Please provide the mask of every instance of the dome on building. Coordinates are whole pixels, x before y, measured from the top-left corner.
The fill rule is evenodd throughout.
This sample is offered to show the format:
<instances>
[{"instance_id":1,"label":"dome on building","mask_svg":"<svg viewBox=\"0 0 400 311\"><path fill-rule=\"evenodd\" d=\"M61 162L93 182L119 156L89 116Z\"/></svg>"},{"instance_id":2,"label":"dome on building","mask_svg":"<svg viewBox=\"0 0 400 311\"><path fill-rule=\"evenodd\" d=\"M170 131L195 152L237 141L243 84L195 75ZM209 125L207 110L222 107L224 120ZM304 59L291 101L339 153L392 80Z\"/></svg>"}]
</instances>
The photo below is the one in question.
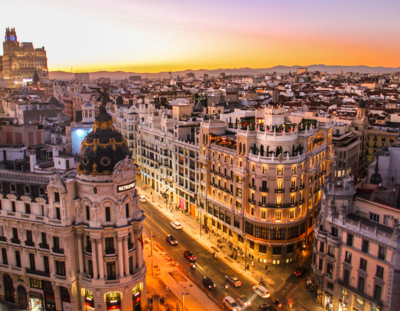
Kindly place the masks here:
<instances>
[{"instance_id":1,"label":"dome on building","mask_svg":"<svg viewBox=\"0 0 400 311\"><path fill-rule=\"evenodd\" d=\"M357 108L366 108L366 102L364 100L360 100L358 103Z\"/></svg>"},{"instance_id":2,"label":"dome on building","mask_svg":"<svg viewBox=\"0 0 400 311\"><path fill-rule=\"evenodd\" d=\"M105 110L100 110L99 114L96 118L94 123L93 131L88 134L81 144L79 155L78 174L97 176L98 175L112 175L115 166L119 161L123 160L127 157L131 158L131 152L128 147L127 141L118 131L114 129L112 118Z\"/></svg>"}]
</instances>

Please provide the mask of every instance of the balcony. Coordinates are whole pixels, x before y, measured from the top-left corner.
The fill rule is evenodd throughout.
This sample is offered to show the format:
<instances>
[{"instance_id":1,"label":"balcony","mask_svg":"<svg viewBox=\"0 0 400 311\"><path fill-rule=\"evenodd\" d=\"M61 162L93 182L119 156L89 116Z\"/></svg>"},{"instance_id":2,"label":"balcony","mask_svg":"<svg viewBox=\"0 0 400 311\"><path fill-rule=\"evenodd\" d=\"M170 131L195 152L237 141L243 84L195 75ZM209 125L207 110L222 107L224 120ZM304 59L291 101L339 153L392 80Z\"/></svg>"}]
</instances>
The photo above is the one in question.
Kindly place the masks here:
<instances>
[{"instance_id":1,"label":"balcony","mask_svg":"<svg viewBox=\"0 0 400 311\"><path fill-rule=\"evenodd\" d=\"M105 249L105 253L108 255L113 254L115 254L115 250L114 247L110 247Z\"/></svg>"},{"instance_id":2,"label":"balcony","mask_svg":"<svg viewBox=\"0 0 400 311\"><path fill-rule=\"evenodd\" d=\"M248 200L248 202L251 204L256 204L256 201L251 199L250 197Z\"/></svg>"},{"instance_id":3,"label":"balcony","mask_svg":"<svg viewBox=\"0 0 400 311\"><path fill-rule=\"evenodd\" d=\"M16 238L11 238L11 243L16 244L20 244L20 239Z\"/></svg>"},{"instance_id":4,"label":"balcony","mask_svg":"<svg viewBox=\"0 0 400 311\"><path fill-rule=\"evenodd\" d=\"M249 188L253 190L256 190L256 186L251 184L249 184Z\"/></svg>"},{"instance_id":5,"label":"balcony","mask_svg":"<svg viewBox=\"0 0 400 311\"><path fill-rule=\"evenodd\" d=\"M0 241L3 242L7 242L7 238L4 236L0 236Z\"/></svg>"},{"instance_id":6,"label":"balcony","mask_svg":"<svg viewBox=\"0 0 400 311\"><path fill-rule=\"evenodd\" d=\"M31 269L26 268L26 272L27 274L31 274L40 276L45 277L50 277L50 272L42 271Z\"/></svg>"},{"instance_id":7,"label":"balcony","mask_svg":"<svg viewBox=\"0 0 400 311\"><path fill-rule=\"evenodd\" d=\"M304 184L300 185L300 190L303 190L304 188Z\"/></svg>"},{"instance_id":8,"label":"balcony","mask_svg":"<svg viewBox=\"0 0 400 311\"><path fill-rule=\"evenodd\" d=\"M383 307L383 301L374 298L370 296L363 291L356 288L339 279L338 282L339 285L345 288L368 301L378 306Z\"/></svg>"},{"instance_id":9,"label":"balcony","mask_svg":"<svg viewBox=\"0 0 400 311\"><path fill-rule=\"evenodd\" d=\"M259 201L258 204L260 207L267 207L268 205L268 203L267 202L263 202Z\"/></svg>"},{"instance_id":10,"label":"balcony","mask_svg":"<svg viewBox=\"0 0 400 311\"><path fill-rule=\"evenodd\" d=\"M298 191L298 187L291 187L290 190L290 192L297 192Z\"/></svg>"},{"instance_id":11,"label":"balcony","mask_svg":"<svg viewBox=\"0 0 400 311\"><path fill-rule=\"evenodd\" d=\"M285 191L285 189L283 188L281 189L275 189L275 193L284 193Z\"/></svg>"},{"instance_id":12,"label":"balcony","mask_svg":"<svg viewBox=\"0 0 400 311\"><path fill-rule=\"evenodd\" d=\"M34 247L35 245L36 244L32 241L28 241L30 240L26 241L25 242L26 247L27 246Z\"/></svg>"},{"instance_id":13,"label":"balcony","mask_svg":"<svg viewBox=\"0 0 400 311\"><path fill-rule=\"evenodd\" d=\"M52 250L53 253L62 254L64 254L64 249L60 249L60 248L53 247Z\"/></svg>"},{"instance_id":14,"label":"balcony","mask_svg":"<svg viewBox=\"0 0 400 311\"><path fill-rule=\"evenodd\" d=\"M45 249L49 249L49 245L44 243L39 243L39 248Z\"/></svg>"}]
</instances>

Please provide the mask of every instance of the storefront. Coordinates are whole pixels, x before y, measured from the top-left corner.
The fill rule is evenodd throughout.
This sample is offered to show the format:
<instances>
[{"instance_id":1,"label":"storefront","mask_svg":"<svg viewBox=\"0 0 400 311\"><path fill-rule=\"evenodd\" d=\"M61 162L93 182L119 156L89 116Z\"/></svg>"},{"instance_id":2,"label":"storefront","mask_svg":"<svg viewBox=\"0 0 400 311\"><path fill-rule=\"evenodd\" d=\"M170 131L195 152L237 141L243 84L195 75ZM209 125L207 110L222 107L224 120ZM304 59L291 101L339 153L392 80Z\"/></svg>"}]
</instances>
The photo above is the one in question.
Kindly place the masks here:
<instances>
[{"instance_id":1,"label":"storefront","mask_svg":"<svg viewBox=\"0 0 400 311\"><path fill-rule=\"evenodd\" d=\"M120 311L121 311L121 294L118 292L111 292L113 293L108 293L104 296L106 296L106 302L107 310Z\"/></svg>"},{"instance_id":2,"label":"storefront","mask_svg":"<svg viewBox=\"0 0 400 311\"><path fill-rule=\"evenodd\" d=\"M325 298L324 307L326 310L331 311L333 310L333 296L330 294L326 292L325 293Z\"/></svg>"},{"instance_id":3,"label":"storefront","mask_svg":"<svg viewBox=\"0 0 400 311\"><path fill-rule=\"evenodd\" d=\"M139 283L141 284L135 286L132 291L132 299L133 311L140 311L141 309L140 305L141 303L141 293L143 289L143 283Z\"/></svg>"},{"instance_id":4,"label":"storefront","mask_svg":"<svg viewBox=\"0 0 400 311\"><path fill-rule=\"evenodd\" d=\"M30 291L29 294L29 310L34 311L40 311L44 310L42 294L32 291ZM52 309L47 309L50 310Z\"/></svg>"},{"instance_id":5,"label":"storefront","mask_svg":"<svg viewBox=\"0 0 400 311\"><path fill-rule=\"evenodd\" d=\"M91 291L87 290L85 292L85 306L87 311L93 311L95 310L94 297L93 293Z\"/></svg>"},{"instance_id":6,"label":"storefront","mask_svg":"<svg viewBox=\"0 0 400 311\"><path fill-rule=\"evenodd\" d=\"M190 215L195 218L196 216L196 209L195 205L194 205L190 203Z\"/></svg>"},{"instance_id":7,"label":"storefront","mask_svg":"<svg viewBox=\"0 0 400 311\"><path fill-rule=\"evenodd\" d=\"M183 198L179 198L179 207L183 210L185 210L185 200Z\"/></svg>"}]
</instances>

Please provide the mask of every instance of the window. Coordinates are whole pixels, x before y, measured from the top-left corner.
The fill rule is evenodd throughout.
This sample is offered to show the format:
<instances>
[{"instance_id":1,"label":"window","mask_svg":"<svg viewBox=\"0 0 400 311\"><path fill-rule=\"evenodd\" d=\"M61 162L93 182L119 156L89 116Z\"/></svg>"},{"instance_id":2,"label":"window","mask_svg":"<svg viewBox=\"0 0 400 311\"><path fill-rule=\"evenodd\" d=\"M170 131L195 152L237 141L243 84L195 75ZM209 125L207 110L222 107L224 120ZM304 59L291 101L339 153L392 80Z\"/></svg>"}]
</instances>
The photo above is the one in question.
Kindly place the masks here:
<instances>
[{"instance_id":1,"label":"window","mask_svg":"<svg viewBox=\"0 0 400 311\"><path fill-rule=\"evenodd\" d=\"M88 206L86 206L86 218L89 222L90 220L90 207Z\"/></svg>"},{"instance_id":2,"label":"window","mask_svg":"<svg viewBox=\"0 0 400 311\"><path fill-rule=\"evenodd\" d=\"M288 239L293 239L298 237L299 235L299 226L297 225L298 226L293 226L288 228Z\"/></svg>"},{"instance_id":3,"label":"window","mask_svg":"<svg viewBox=\"0 0 400 311\"><path fill-rule=\"evenodd\" d=\"M237 190L236 194L238 197L242 197L242 189L240 188L236 188Z\"/></svg>"},{"instance_id":4,"label":"window","mask_svg":"<svg viewBox=\"0 0 400 311\"><path fill-rule=\"evenodd\" d=\"M226 215L225 218L225 223L230 224L231 224L231 217Z\"/></svg>"},{"instance_id":5,"label":"window","mask_svg":"<svg viewBox=\"0 0 400 311\"><path fill-rule=\"evenodd\" d=\"M376 276L377 277L383 279L384 272L384 268L378 265L377 267Z\"/></svg>"},{"instance_id":6,"label":"window","mask_svg":"<svg viewBox=\"0 0 400 311\"><path fill-rule=\"evenodd\" d=\"M332 227L331 230L331 235L335 237L338 237L338 229L334 227Z\"/></svg>"},{"instance_id":7,"label":"window","mask_svg":"<svg viewBox=\"0 0 400 311\"><path fill-rule=\"evenodd\" d=\"M324 242L320 242L319 252L324 253Z\"/></svg>"},{"instance_id":8,"label":"window","mask_svg":"<svg viewBox=\"0 0 400 311\"><path fill-rule=\"evenodd\" d=\"M319 262L318 268L321 272L323 268L323 259L322 260L320 257Z\"/></svg>"},{"instance_id":9,"label":"window","mask_svg":"<svg viewBox=\"0 0 400 311\"><path fill-rule=\"evenodd\" d=\"M328 289L334 290L334 284L330 282L327 282L327 285Z\"/></svg>"},{"instance_id":10,"label":"window","mask_svg":"<svg viewBox=\"0 0 400 311\"><path fill-rule=\"evenodd\" d=\"M53 237L53 246L55 249L59 249L60 247L59 241L59 237Z\"/></svg>"},{"instance_id":11,"label":"window","mask_svg":"<svg viewBox=\"0 0 400 311\"><path fill-rule=\"evenodd\" d=\"M12 228L13 233L13 237L14 239L18 239L18 229L16 228Z\"/></svg>"},{"instance_id":12,"label":"window","mask_svg":"<svg viewBox=\"0 0 400 311\"><path fill-rule=\"evenodd\" d=\"M49 273L50 272L49 263L49 258L46 256L43 257L44 263L44 268L45 272Z\"/></svg>"},{"instance_id":13,"label":"window","mask_svg":"<svg viewBox=\"0 0 400 311\"><path fill-rule=\"evenodd\" d=\"M20 253L19 251L15 251L16 266L19 267L21 267L21 262Z\"/></svg>"},{"instance_id":14,"label":"window","mask_svg":"<svg viewBox=\"0 0 400 311\"><path fill-rule=\"evenodd\" d=\"M328 256L333 257L331 258L335 258L335 254L334 249L332 246L328 245Z\"/></svg>"},{"instance_id":15,"label":"window","mask_svg":"<svg viewBox=\"0 0 400 311\"><path fill-rule=\"evenodd\" d=\"M55 261L56 267L56 274L60 276L66 276L65 266L65 262L57 261Z\"/></svg>"},{"instance_id":16,"label":"window","mask_svg":"<svg viewBox=\"0 0 400 311\"><path fill-rule=\"evenodd\" d=\"M7 250L4 248L2 248L2 262L4 265L8 265Z\"/></svg>"},{"instance_id":17,"label":"window","mask_svg":"<svg viewBox=\"0 0 400 311\"><path fill-rule=\"evenodd\" d=\"M26 203L25 204L25 214L30 214L31 213L30 204Z\"/></svg>"},{"instance_id":18,"label":"window","mask_svg":"<svg viewBox=\"0 0 400 311\"><path fill-rule=\"evenodd\" d=\"M268 239L268 234L269 228L262 226L257 226L256 224L255 229L255 236L259 238L266 239Z\"/></svg>"},{"instance_id":19,"label":"window","mask_svg":"<svg viewBox=\"0 0 400 311\"><path fill-rule=\"evenodd\" d=\"M105 242L106 254L113 254L115 253L114 246L114 238L110 237L111 238L105 238Z\"/></svg>"},{"instance_id":20,"label":"window","mask_svg":"<svg viewBox=\"0 0 400 311\"><path fill-rule=\"evenodd\" d=\"M364 253L368 253L369 249L369 242L366 240L362 240L362 252Z\"/></svg>"},{"instance_id":21,"label":"window","mask_svg":"<svg viewBox=\"0 0 400 311\"><path fill-rule=\"evenodd\" d=\"M347 263L351 264L352 258L352 253L347 251L345 253L345 257L344 261Z\"/></svg>"},{"instance_id":22,"label":"window","mask_svg":"<svg viewBox=\"0 0 400 311\"><path fill-rule=\"evenodd\" d=\"M236 220L234 220L234 227L241 229L240 228L240 223Z\"/></svg>"},{"instance_id":23,"label":"window","mask_svg":"<svg viewBox=\"0 0 400 311\"><path fill-rule=\"evenodd\" d=\"M280 247L273 247L273 255L281 255L281 252L282 248Z\"/></svg>"},{"instance_id":24,"label":"window","mask_svg":"<svg viewBox=\"0 0 400 311\"><path fill-rule=\"evenodd\" d=\"M273 240L285 240L286 238L286 228L271 228L270 232L271 234L270 239Z\"/></svg>"},{"instance_id":25,"label":"window","mask_svg":"<svg viewBox=\"0 0 400 311\"><path fill-rule=\"evenodd\" d=\"M290 254L294 252L294 244L290 244L292 245L288 245L287 248L287 254Z\"/></svg>"},{"instance_id":26,"label":"window","mask_svg":"<svg viewBox=\"0 0 400 311\"><path fill-rule=\"evenodd\" d=\"M254 228L253 224L252 224L248 222L246 222L245 225L245 231L247 234L254 235Z\"/></svg>"},{"instance_id":27,"label":"window","mask_svg":"<svg viewBox=\"0 0 400 311\"><path fill-rule=\"evenodd\" d=\"M41 234L42 242L45 246L47 243L47 237L45 232L42 232Z\"/></svg>"},{"instance_id":28,"label":"window","mask_svg":"<svg viewBox=\"0 0 400 311\"><path fill-rule=\"evenodd\" d=\"M58 192L54 192L54 202L59 202L60 201L60 197Z\"/></svg>"},{"instance_id":29,"label":"window","mask_svg":"<svg viewBox=\"0 0 400 311\"><path fill-rule=\"evenodd\" d=\"M108 280L112 280L116 279L116 269L115 262L107 262L107 278Z\"/></svg>"},{"instance_id":30,"label":"window","mask_svg":"<svg viewBox=\"0 0 400 311\"><path fill-rule=\"evenodd\" d=\"M60 212L60 208L56 208L56 219L61 220Z\"/></svg>"},{"instance_id":31,"label":"window","mask_svg":"<svg viewBox=\"0 0 400 311\"><path fill-rule=\"evenodd\" d=\"M11 202L12 206L12 212L16 212L16 205L15 201L13 201Z\"/></svg>"},{"instance_id":32,"label":"window","mask_svg":"<svg viewBox=\"0 0 400 311\"><path fill-rule=\"evenodd\" d=\"M374 299L381 301L379 300L381 300L382 288L380 285L376 284L374 286Z\"/></svg>"},{"instance_id":33,"label":"window","mask_svg":"<svg viewBox=\"0 0 400 311\"><path fill-rule=\"evenodd\" d=\"M353 236L352 234L348 234L347 237L347 243L346 243L347 245L352 247L353 245Z\"/></svg>"},{"instance_id":34,"label":"window","mask_svg":"<svg viewBox=\"0 0 400 311\"><path fill-rule=\"evenodd\" d=\"M280 212L276 212L275 215L275 219L277 220L281 220L282 214L282 212L278 211Z\"/></svg>"},{"instance_id":35,"label":"window","mask_svg":"<svg viewBox=\"0 0 400 311\"><path fill-rule=\"evenodd\" d=\"M32 231L30 230L26 230L26 241L31 243L32 241L33 243L32 235Z\"/></svg>"},{"instance_id":36,"label":"window","mask_svg":"<svg viewBox=\"0 0 400 311\"><path fill-rule=\"evenodd\" d=\"M110 222L111 221L110 208L111 207L106 207L105 210L106 222Z\"/></svg>"},{"instance_id":37,"label":"window","mask_svg":"<svg viewBox=\"0 0 400 311\"><path fill-rule=\"evenodd\" d=\"M367 269L367 260L362 258L360 258L360 267L358 267L362 270L366 271Z\"/></svg>"},{"instance_id":38,"label":"window","mask_svg":"<svg viewBox=\"0 0 400 311\"><path fill-rule=\"evenodd\" d=\"M381 261L385 261L386 253L386 249L384 247L380 246L379 245L378 255L378 259L383 260Z\"/></svg>"},{"instance_id":39,"label":"window","mask_svg":"<svg viewBox=\"0 0 400 311\"><path fill-rule=\"evenodd\" d=\"M88 260L88 274L91 276L93 276L93 267L92 260Z\"/></svg>"},{"instance_id":40,"label":"window","mask_svg":"<svg viewBox=\"0 0 400 311\"><path fill-rule=\"evenodd\" d=\"M346 269L344 269L343 280L343 281L345 284L349 284L350 278L350 270Z\"/></svg>"},{"instance_id":41,"label":"window","mask_svg":"<svg viewBox=\"0 0 400 311\"><path fill-rule=\"evenodd\" d=\"M32 270L36 270L35 261L35 259L34 254L30 253L29 254L30 269Z\"/></svg>"},{"instance_id":42,"label":"window","mask_svg":"<svg viewBox=\"0 0 400 311\"><path fill-rule=\"evenodd\" d=\"M332 264L328 262L327 264L327 268L326 273L331 277L333 277L333 266Z\"/></svg>"},{"instance_id":43,"label":"window","mask_svg":"<svg viewBox=\"0 0 400 311\"><path fill-rule=\"evenodd\" d=\"M357 287L359 291L364 292L365 284L365 278L360 276L358 278L358 285Z\"/></svg>"},{"instance_id":44,"label":"window","mask_svg":"<svg viewBox=\"0 0 400 311\"><path fill-rule=\"evenodd\" d=\"M384 218L384 224L387 225L388 225L389 221L389 215L385 215Z\"/></svg>"},{"instance_id":45,"label":"window","mask_svg":"<svg viewBox=\"0 0 400 311\"><path fill-rule=\"evenodd\" d=\"M379 215L374 213L371 213L370 211L369 215L369 219L372 221L380 223L379 222Z\"/></svg>"},{"instance_id":46,"label":"window","mask_svg":"<svg viewBox=\"0 0 400 311\"><path fill-rule=\"evenodd\" d=\"M263 245L259 245L259 253L266 254L267 250L267 246Z\"/></svg>"}]
</instances>

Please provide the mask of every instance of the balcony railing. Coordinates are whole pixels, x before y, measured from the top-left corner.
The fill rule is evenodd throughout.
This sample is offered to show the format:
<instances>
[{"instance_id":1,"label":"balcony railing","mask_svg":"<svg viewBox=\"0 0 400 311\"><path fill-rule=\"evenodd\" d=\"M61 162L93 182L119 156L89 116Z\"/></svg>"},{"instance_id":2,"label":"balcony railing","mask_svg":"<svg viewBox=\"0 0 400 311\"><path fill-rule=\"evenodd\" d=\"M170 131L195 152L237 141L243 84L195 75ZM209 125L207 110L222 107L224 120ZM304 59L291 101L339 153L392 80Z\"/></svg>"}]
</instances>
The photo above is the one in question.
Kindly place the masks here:
<instances>
[{"instance_id":1,"label":"balcony railing","mask_svg":"<svg viewBox=\"0 0 400 311\"><path fill-rule=\"evenodd\" d=\"M105 251L106 254L115 254L115 250L114 247L108 247L110 248L106 248Z\"/></svg>"},{"instance_id":2,"label":"balcony railing","mask_svg":"<svg viewBox=\"0 0 400 311\"><path fill-rule=\"evenodd\" d=\"M16 244L20 244L20 239L16 238L11 238L11 243Z\"/></svg>"},{"instance_id":3,"label":"balcony railing","mask_svg":"<svg viewBox=\"0 0 400 311\"><path fill-rule=\"evenodd\" d=\"M256 190L256 186L251 184L249 184L249 188L253 190Z\"/></svg>"},{"instance_id":4,"label":"balcony railing","mask_svg":"<svg viewBox=\"0 0 400 311\"><path fill-rule=\"evenodd\" d=\"M39 248L45 249L49 249L49 244L41 243L39 243Z\"/></svg>"},{"instance_id":5,"label":"balcony railing","mask_svg":"<svg viewBox=\"0 0 400 311\"><path fill-rule=\"evenodd\" d=\"M251 204L256 204L256 201L251 199L250 197L248 200L248 202Z\"/></svg>"},{"instance_id":6,"label":"balcony railing","mask_svg":"<svg viewBox=\"0 0 400 311\"><path fill-rule=\"evenodd\" d=\"M50 277L50 272L42 271L31 269L26 268L26 272L27 274L31 274L45 277Z\"/></svg>"},{"instance_id":7,"label":"balcony railing","mask_svg":"<svg viewBox=\"0 0 400 311\"><path fill-rule=\"evenodd\" d=\"M5 242L7 242L7 238L4 236L0 236L0 241Z\"/></svg>"},{"instance_id":8,"label":"balcony railing","mask_svg":"<svg viewBox=\"0 0 400 311\"><path fill-rule=\"evenodd\" d=\"M349 290L350 291L374 304L382 307L384 302L379 299L376 299L370 296L363 291L356 288L352 286L340 279L339 278L338 283L339 285Z\"/></svg>"},{"instance_id":9,"label":"balcony railing","mask_svg":"<svg viewBox=\"0 0 400 311\"><path fill-rule=\"evenodd\" d=\"M32 241L27 240L26 242L25 240L25 245L27 246L34 247L35 245L36 244Z\"/></svg>"},{"instance_id":10,"label":"balcony railing","mask_svg":"<svg viewBox=\"0 0 400 311\"><path fill-rule=\"evenodd\" d=\"M53 247L52 250L53 253L64 254L64 249L60 249L60 248Z\"/></svg>"},{"instance_id":11,"label":"balcony railing","mask_svg":"<svg viewBox=\"0 0 400 311\"><path fill-rule=\"evenodd\" d=\"M291 187L290 190L290 192L294 192L298 191L298 187Z\"/></svg>"},{"instance_id":12,"label":"balcony railing","mask_svg":"<svg viewBox=\"0 0 400 311\"><path fill-rule=\"evenodd\" d=\"M275 193L284 193L285 191L285 189L283 188L281 189L275 189Z\"/></svg>"},{"instance_id":13,"label":"balcony railing","mask_svg":"<svg viewBox=\"0 0 400 311\"><path fill-rule=\"evenodd\" d=\"M269 188L267 188L259 187L259 191L264 192L268 192L269 190Z\"/></svg>"},{"instance_id":14,"label":"balcony railing","mask_svg":"<svg viewBox=\"0 0 400 311\"><path fill-rule=\"evenodd\" d=\"M116 280L117 279L116 274L117 273L111 273L107 275L107 280Z\"/></svg>"}]
</instances>

